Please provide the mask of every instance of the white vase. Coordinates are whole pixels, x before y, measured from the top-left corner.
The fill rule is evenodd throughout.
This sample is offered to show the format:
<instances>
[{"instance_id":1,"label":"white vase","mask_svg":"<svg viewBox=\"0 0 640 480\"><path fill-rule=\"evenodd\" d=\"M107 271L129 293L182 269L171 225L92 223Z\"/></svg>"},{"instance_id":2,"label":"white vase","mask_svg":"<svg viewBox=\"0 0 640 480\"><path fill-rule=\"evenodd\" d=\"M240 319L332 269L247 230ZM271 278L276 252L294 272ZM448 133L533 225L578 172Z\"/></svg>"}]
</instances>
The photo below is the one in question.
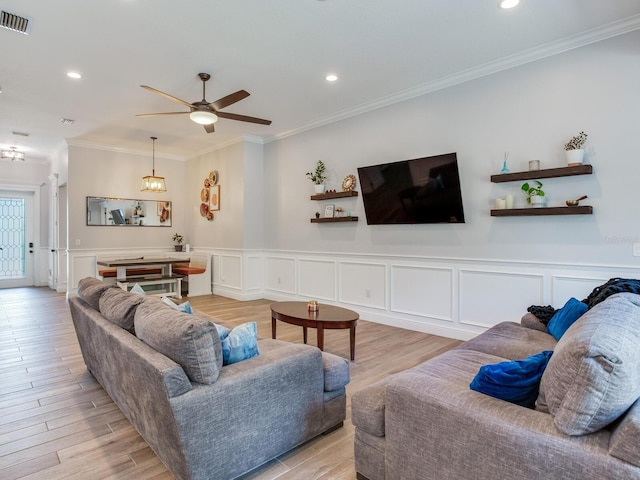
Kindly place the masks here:
<instances>
[{"instance_id":1,"label":"white vase","mask_svg":"<svg viewBox=\"0 0 640 480\"><path fill-rule=\"evenodd\" d=\"M321 194L324 193L325 189L325 185L323 184L315 184L314 186L316 195L317 194Z\"/></svg>"},{"instance_id":2,"label":"white vase","mask_svg":"<svg viewBox=\"0 0 640 480\"><path fill-rule=\"evenodd\" d=\"M576 149L572 150L566 150L565 153L568 166L577 166L583 164L584 154L584 149Z\"/></svg>"},{"instance_id":3,"label":"white vase","mask_svg":"<svg viewBox=\"0 0 640 480\"><path fill-rule=\"evenodd\" d=\"M530 203L531 207L543 207L545 204L545 197L537 195L534 195L530 197Z\"/></svg>"}]
</instances>

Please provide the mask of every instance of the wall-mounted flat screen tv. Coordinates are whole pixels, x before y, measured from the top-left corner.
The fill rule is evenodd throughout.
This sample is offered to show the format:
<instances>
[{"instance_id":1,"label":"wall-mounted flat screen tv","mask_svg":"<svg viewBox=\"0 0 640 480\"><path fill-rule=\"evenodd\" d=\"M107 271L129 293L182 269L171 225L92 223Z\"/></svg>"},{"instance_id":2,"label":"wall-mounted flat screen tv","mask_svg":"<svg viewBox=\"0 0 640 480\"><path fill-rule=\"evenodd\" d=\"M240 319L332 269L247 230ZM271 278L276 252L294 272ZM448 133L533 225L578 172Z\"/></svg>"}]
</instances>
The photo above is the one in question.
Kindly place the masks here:
<instances>
[{"instance_id":1,"label":"wall-mounted flat screen tv","mask_svg":"<svg viewBox=\"0 0 640 480\"><path fill-rule=\"evenodd\" d=\"M439 155L358 168L359 178L368 225L397 224L465 223L459 173L456 153Z\"/></svg>"}]
</instances>

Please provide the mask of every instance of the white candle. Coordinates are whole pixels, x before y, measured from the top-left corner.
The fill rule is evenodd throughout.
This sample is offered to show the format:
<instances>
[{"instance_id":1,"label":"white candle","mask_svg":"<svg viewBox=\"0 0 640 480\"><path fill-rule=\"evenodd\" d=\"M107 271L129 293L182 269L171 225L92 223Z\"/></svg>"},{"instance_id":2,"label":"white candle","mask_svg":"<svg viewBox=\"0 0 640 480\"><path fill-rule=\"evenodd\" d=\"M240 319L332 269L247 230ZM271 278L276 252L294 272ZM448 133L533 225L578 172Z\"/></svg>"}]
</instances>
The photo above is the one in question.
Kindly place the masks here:
<instances>
[{"instance_id":1,"label":"white candle","mask_svg":"<svg viewBox=\"0 0 640 480\"><path fill-rule=\"evenodd\" d=\"M513 195L507 195L505 201L505 205L507 209L511 209L513 208L513 204L514 198L513 200Z\"/></svg>"},{"instance_id":2,"label":"white candle","mask_svg":"<svg viewBox=\"0 0 640 480\"><path fill-rule=\"evenodd\" d=\"M495 209L505 209L506 203L505 199L503 198L497 198L495 201Z\"/></svg>"}]
</instances>

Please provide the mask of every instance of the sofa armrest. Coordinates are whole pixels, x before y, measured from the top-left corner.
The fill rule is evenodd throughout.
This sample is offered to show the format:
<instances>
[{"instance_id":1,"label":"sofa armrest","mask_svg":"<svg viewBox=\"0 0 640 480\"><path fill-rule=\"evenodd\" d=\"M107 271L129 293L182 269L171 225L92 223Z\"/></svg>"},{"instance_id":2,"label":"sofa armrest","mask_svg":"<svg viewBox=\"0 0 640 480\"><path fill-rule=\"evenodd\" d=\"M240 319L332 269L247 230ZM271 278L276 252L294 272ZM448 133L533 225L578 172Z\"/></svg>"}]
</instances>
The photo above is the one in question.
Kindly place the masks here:
<instances>
[{"instance_id":1,"label":"sofa armrest","mask_svg":"<svg viewBox=\"0 0 640 480\"><path fill-rule=\"evenodd\" d=\"M536 316L529 312L526 312L522 317L520 322L522 326L528 328L544 332L548 331L546 325L539 320Z\"/></svg>"},{"instance_id":2,"label":"sofa armrest","mask_svg":"<svg viewBox=\"0 0 640 480\"><path fill-rule=\"evenodd\" d=\"M635 467L608 454L610 432L604 430L588 435L572 438L557 431L550 415L493 398L471 390L462 381L457 383L420 372L406 372L391 378L386 389L386 412L387 478L420 479L427 470L432 478L452 479L525 478L529 480L554 478L573 479L638 478L640 471Z\"/></svg>"}]
</instances>

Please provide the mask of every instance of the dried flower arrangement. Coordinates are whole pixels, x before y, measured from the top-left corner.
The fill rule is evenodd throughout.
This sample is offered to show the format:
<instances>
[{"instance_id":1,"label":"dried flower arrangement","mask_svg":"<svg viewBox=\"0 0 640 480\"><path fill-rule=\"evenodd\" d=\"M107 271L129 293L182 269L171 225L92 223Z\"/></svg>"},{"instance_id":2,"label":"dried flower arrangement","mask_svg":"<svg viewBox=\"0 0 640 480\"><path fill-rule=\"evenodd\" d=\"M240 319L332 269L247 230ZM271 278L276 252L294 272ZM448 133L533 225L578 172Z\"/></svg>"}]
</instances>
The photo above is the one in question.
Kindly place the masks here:
<instances>
[{"instance_id":1,"label":"dried flower arrangement","mask_svg":"<svg viewBox=\"0 0 640 480\"><path fill-rule=\"evenodd\" d=\"M565 144L564 149L568 151L569 150L576 150L581 149L586 141L588 136L585 132L581 131L578 135L573 137L569 142Z\"/></svg>"}]
</instances>

